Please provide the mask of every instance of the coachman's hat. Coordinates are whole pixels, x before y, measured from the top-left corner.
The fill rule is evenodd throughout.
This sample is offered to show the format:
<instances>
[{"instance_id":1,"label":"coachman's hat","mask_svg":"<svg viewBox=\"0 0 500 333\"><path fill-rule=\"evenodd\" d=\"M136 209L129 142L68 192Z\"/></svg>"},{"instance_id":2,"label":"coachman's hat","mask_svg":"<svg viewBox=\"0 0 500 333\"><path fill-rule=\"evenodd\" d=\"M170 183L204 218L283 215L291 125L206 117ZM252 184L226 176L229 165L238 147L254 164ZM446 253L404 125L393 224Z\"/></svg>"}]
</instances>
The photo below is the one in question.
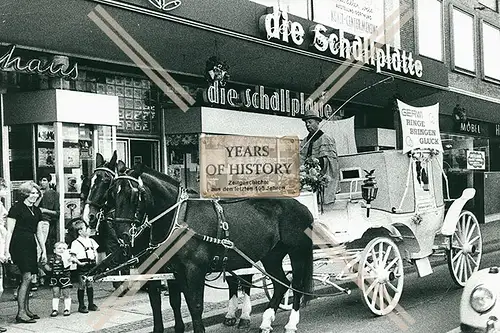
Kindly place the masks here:
<instances>
[{"instance_id":1,"label":"coachman's hat","mask_svg":"<svg viewBox=\"0 0 500 333\"><path fill-rule=\"evenodd\" d=\"M315 119L319 121L320 121L324 120L319 116L319 112L315 109L310 109L306 111L302 120L305 121L309 119Z\"/></svg>"}]
</instances>

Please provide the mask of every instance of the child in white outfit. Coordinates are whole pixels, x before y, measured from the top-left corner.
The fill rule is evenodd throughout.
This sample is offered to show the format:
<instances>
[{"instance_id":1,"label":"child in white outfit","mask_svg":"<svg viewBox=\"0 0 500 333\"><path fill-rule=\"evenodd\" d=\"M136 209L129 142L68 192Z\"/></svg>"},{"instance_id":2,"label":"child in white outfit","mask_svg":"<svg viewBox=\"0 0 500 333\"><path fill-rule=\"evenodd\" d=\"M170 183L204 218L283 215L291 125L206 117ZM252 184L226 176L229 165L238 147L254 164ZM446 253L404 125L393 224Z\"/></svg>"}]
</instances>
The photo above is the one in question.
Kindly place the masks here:
<instances>
[{"instance_id":1,"label":"child in white outfit","mask_svg":"<svg viewBox=\"0 0 500 333\"><path fill-rule=\"evenodd\" d=\"M92 281L86 280L85 276L90 270L96 266L97 253L97 249L99 246L95 240L89 237L90 235L90 230L88 225L84 221L79 221L75 223L74 227L79 237L71 243L70 253L77 258L76 266L71 267L75 269L78 276L78 289L77 293L78 297L79 305L78 311L82 313L88 313L88 311L97 311L98 307L94 303L94 293ZM88 309L85 305L84 297L85 295L85 290L87 291L88 303Z\"/></svg>"}]
</instances>

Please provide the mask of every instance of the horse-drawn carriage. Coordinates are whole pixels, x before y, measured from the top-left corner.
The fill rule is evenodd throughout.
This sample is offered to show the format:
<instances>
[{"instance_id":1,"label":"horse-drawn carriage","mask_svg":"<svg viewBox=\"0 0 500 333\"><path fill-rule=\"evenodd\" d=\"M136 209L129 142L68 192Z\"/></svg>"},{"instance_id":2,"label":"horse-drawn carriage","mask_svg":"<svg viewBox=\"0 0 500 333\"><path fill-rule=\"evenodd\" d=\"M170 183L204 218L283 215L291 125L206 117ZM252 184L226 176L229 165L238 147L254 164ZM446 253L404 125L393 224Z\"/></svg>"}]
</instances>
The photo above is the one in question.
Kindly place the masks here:
<instances>
[{"instance_id":1,"label":"horse-drawn carriage","mask_svg":"<svg viewBox=\"0 0 500 333\"><path fill-rule=\"evenodd\" d=\"M96 169L88 202L97 207L103 207L106 196L109 211L113 213L111 227L121 242L137 248L135 261L129 259L127 263L139 263L141 255L154 253L168 241L182 234L190 236L171 256L177 268L174 275L186 297L191 313L195 332L204 332L199 304L203 297L203 277L208 270L214 256L227 258L225 269L233 271L261 260L266 272L259 267L249 273L262 273L271 280L274 288L269 307L264 313L261 328L262 332L270 332L277 306L287 307L285 293L290 284L284 272L294 267L291 288L295 291L287 332L296 332L298 322L298 308L302 294L312 296L312 279L331 285L342 291L351 293L338 282L355 281L361 290L363 301L375 315L386 315L397 306L403 289L405 262L414 264L421 277L432 273L429 256L445 252L453 281L463 287L469 277L479 268L482 250L482 241L478 221L472 212L463 209L465 205L475 194L475 189L466 189L460 198L450 201L443 193L448 193L446 176L442 167L442 155L439 150L422 148L409 151L389 150L339 156L340 174L340 190L332 207L320 215L315 193L307 192L294 199L243 199L226 201L189 197L179 188L179 184L167 176L139 165L116 176L115 165ZM378 186L366 182L365 169L374 171ZM180 297L171 289L171 306L180 306ZM176 332L183 332L182 318L176 317ZM288 254L292 265L280 266ZM155 331L162 331L162 327L155 321Z\"/></svg>"},{"instance_id":2,"label":"horse-drawn carriage","mask_svg":"<svg viewBox=\"0 0 500 333\"><path fill-rule=\"evenodd\" d=\"M315 219L317 234L315 256L315 265L314 278L346 292L350 291L336 283L350 281L356 282L361 291L364 303L376 316L390 313L397 305L403 289L405 263L413 264L421 277L431 274L430 256L445 254L452 279L458 285L463 287L472 273L479 269L482 251L482 239L478 222L473 213L464 209L465 204L475 195L475 189L466 189L460 198L453 200L444 198L443 192L447 193L447 183L443 186L442 156L430 150L422 150L405 155L401 151L391 150L339 156L341 177L340 186L333 209L323 214L319 213L316 195L310 192L303 193L297 199L310 209ZM364 169L374 169L378 182L377 197L368 205L363 197ZM291 308L286 298L281 308Z\"/></svg>"}]
</instances>

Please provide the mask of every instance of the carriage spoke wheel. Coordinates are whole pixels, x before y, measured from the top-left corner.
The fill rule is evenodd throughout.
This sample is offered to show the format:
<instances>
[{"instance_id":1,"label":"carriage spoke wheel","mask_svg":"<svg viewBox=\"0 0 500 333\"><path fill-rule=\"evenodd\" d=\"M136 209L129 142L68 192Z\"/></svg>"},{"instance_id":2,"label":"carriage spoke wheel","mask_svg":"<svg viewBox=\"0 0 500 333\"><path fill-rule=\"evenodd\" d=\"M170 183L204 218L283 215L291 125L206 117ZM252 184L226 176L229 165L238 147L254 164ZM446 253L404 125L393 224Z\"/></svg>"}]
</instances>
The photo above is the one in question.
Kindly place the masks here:
<instances>
[{"instance_id":1,"label":"carriage spoke wheel","mask_svg":"<svg viewBox=\"0 0 500 333\"><path fill-rule=\"evenodd\" d=\"M361 289L363 302L370 310L373 313L380 316L388 314L395 308L399 301L403 288L404 280L403 261L397 246L391 239L384 237L377 237L369 242L363 251L360 259L358 277L358 287Z\"/></svg>"},{"instance_id":2,"label":"carriage spoke wheel","mask_svg":"<svg viewBox=\"0 0 500 333\"><path fill-rule=\"evenodd\" d=\"M293 304L292 297L291 299L292 293L292 292L289 288L284 295L279 305L279 308L283 310L288 311L292 310ZM274 290L272 282L272 280L266 276L264 276L262 280L263 282L263 286L266 296L270 302L273 295ZM286 276L290 282L292 279L292 273L290 272L286 272Z\"/></svg>"},{"instance_id":3,"label":"carriage spoke wheel","mask_svg":"<svg viewBox=\"0 0 500 333\"><path fill-rule=\"evenodd\" d=\"M464 287L471 275L479 269L482 253L482 237L478 221L473 213L464 210L460 214L454 234L449 237L449 241L450 247L447 251L447 257L448 265L453 281L459 286Z\"/></svg>"}]
</instances>

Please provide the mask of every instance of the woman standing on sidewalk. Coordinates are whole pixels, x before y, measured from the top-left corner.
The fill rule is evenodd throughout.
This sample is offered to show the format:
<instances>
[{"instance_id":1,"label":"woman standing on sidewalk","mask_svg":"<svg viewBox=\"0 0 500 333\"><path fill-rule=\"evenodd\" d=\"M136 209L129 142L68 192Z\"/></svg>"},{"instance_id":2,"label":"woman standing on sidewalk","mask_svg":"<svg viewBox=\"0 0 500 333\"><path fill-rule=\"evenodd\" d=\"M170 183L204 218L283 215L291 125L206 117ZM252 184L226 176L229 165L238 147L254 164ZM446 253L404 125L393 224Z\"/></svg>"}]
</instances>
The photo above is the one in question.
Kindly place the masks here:
<instances>
[{"instance_id":1,"label":"woman standing on sidewalk","mask_svg":"<svg viewBox=\"0 0 500 333\"><path fill-rule=\"evenodd\" d=\"M34 205L41 195L40 189L38 185L31 181L22 184L19 189L24 200L17 202L10 210L7 219L7 235L5 248L8 249L7 255L7 259L10 257L14 263L18 266L22 276L22 281L18 291L18 312L16 318L16 322L21 323L35 323L40 317L29 310L29 294L32 275L38 273L37 244L42 244L41 240L43 239L42 231L38 225L42 218L42 214L39 208ZM45 248L46 247L42 247L41 262L45 263L47 258Z\"/></svg>"}]
</instances>

